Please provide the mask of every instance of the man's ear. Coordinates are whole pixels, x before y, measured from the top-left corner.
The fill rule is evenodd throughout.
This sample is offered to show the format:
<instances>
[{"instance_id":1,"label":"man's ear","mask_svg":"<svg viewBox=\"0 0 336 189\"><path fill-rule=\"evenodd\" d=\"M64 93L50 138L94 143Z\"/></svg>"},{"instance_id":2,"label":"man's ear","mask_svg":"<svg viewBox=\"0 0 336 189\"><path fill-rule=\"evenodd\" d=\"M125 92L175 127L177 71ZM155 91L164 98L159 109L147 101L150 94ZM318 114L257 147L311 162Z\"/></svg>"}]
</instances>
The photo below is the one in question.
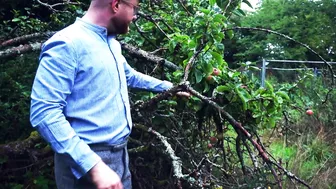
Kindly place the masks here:
<instances>
[{"instance_id":1,"label":"man's ear","mask_svg":"<svg viewBox=\"0 0 336 189\"><path fill-rule=\"evenodd\" d=\"M120 0L112 0L111 7L112 5L112 10L115 14L119 9L119 6Z\"/></svg>"}]
</instances>

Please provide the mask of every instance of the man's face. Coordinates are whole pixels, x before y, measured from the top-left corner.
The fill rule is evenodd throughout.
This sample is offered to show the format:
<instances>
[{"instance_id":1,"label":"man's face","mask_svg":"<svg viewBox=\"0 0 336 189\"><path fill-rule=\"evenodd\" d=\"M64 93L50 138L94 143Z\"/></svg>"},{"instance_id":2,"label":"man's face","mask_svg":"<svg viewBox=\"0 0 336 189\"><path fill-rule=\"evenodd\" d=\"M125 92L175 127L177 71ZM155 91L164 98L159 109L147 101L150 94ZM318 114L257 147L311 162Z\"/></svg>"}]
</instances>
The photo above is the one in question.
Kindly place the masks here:
<instances>
[{"instance_id":1,"label":"man's face","mask_svg":"<svg viewBox=\"0 0 336 189\"><path fill-rule=\"evenodd\" d=\"M129 30L129 26L133 19L137 18L136 17L137 12L138 8L138 0L119 0L118 7L119 9L115 16L113 20L113 26L116 33L117 34L126 34Z\"/></svg>"}]
</instances>

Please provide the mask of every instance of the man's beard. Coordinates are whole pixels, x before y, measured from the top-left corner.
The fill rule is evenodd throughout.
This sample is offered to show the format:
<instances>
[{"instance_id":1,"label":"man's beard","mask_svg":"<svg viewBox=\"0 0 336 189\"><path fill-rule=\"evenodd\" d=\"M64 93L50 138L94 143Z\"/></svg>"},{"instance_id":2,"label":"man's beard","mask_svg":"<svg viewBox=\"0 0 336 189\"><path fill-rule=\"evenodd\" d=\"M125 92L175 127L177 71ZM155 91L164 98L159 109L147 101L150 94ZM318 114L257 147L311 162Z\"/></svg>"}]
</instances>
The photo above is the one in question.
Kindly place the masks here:
<instances>
[{"instance_id":1,"label":"man's beard","mask_svg":"<svg viewBox=\"0 0 336 189\"><path fill-rule=\"evenodd\" d=\"M124 34L128 33L129 29L129 24L131 24L127 22L122 20L116 20L114 26L112 33L119 34Z\"/></svg>"}]
</instances>

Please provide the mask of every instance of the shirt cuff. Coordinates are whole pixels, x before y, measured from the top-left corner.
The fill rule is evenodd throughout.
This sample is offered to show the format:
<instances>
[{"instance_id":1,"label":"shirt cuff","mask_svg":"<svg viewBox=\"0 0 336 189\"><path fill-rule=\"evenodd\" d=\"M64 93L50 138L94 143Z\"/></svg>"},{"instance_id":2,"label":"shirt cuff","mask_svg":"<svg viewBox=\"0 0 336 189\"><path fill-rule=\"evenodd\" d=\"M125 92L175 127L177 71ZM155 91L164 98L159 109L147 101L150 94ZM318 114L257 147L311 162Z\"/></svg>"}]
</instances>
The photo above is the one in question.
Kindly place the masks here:
<instances>
[{"instance_id":1,"label":"shirt cuff","mask_svg":"<svg viewBox=\"0 0 336 189\"><path fill-rule=\"evenodd\" d=\"M78 166L71 167L72 172L77 179L81 178L83 176L89 172L100 160L101 162L101 158L94 152L95 151L89 150L92 151L85 155L85 157L82 161L82 163L77 165Z\"/></svg>"},{"instance_id":2,"label":"shirt cuff","mask_svg":"<svg viewBox=\"0 0 336 189\"><path fill-rule=\"evenodd\" d=\"M168 81L163 81L162 85L163 91L166 91L172 88L173 87L173 83L172 83Z\"/></svg>"}]
</instances>

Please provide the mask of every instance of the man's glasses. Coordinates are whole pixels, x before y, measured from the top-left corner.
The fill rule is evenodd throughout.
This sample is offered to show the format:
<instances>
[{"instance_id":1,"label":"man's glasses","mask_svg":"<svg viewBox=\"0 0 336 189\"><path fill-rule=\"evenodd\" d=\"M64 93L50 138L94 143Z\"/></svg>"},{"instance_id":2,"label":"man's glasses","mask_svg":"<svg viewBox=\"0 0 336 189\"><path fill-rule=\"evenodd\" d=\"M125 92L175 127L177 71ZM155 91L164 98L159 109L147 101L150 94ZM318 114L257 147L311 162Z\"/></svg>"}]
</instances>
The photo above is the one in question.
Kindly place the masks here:
<instances>
[{"instance_id":1,"label":"man's glasses","mask_svg":"<svg viewBox=\"0 0 336 189\"><path fill-rule=\"evenodd\" d=\"M133 15L136 16L138 14L140 7L131 3L126 0L119 0L122 2L126 4L131 7L133 7Z\"/></svg>"}]
</instances>

